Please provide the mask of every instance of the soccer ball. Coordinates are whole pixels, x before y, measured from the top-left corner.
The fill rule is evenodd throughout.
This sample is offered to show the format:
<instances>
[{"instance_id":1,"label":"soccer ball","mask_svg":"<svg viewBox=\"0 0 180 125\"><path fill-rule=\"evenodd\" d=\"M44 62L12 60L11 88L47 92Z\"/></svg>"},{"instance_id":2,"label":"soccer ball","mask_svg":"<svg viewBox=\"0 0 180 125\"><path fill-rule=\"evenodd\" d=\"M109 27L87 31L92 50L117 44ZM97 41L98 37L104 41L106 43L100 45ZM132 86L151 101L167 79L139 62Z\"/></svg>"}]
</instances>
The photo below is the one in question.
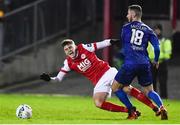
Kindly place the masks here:
<instances>
[{"instance_id":1,"label":"soccer ball","mask_svg":"<svg viewBox=\"0 0 180 125\"><path fill-rule=\"evenodd\" d=\"M32 109L29 105L25 104L21 104L21 106L20 104L16 110L16 116L19 118L24 119L28 119L32 117Z\"/></svg>"}]
</instances>

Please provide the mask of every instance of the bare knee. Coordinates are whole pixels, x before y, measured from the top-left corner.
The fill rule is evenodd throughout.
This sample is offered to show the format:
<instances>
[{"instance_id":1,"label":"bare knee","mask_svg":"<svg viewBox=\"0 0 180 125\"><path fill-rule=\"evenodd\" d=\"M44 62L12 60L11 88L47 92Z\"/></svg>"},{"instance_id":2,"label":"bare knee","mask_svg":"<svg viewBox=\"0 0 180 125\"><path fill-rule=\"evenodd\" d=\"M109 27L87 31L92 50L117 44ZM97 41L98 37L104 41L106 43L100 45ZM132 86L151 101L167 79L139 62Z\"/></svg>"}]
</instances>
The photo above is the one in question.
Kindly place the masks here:
<instances>
[{"instance_id":1,"label":"bare knee","mask_svg":"<svg viewBox=\"0 0 180 125\"><path fill-rule=\"evenodd\" d=\"M93 97L94 103L96 107L101 108L101 107L103 103L106 99L108 95L108 93L104 92L99 92L101 93L96 93Z\"/></svg>"},{"instance_id":2,"label":"bare knee","mask_svg":"<svg viewBox=\"0 0 180 125\"><path fill-rule=\"evenodd\" d=\"M100 100L101 99L97 99L95 100L94 101L95 105L97 108L101 108L102 105L104 101Z\"/></svg>"},{"instance_id":3,"label":"bare knee","mask_svg":"<svg viewBox=\"0 0 180 125\"><path fill-rule=\"evenodd\" d=\"M114 79L111 89L112 87L112 91L115 92L124 87L123 86L123 85L119 83L115 80Z\"/></svg>"},{"instance_id":4,"label":"bare knee","mask_svg":"<svg viewBox=\"0 0 180 125\"><path fill-rule=\"evenodd\" d=\"M124 92L128 94L129 94L131 90L131 86L124 86L123 89Z\"/></svg>"},{"instance_id":5,"label":"bare knee","mask_svg":"<svg viewBox=\"0 0 180 125\"><path fill-rule=\"evenodd\" d=\"M149 95L147 94L151 91L153 91L153 86L152 85L148 85L150 86L143 87L144 93L147 97Z\"/></svg>"}]
</instances>

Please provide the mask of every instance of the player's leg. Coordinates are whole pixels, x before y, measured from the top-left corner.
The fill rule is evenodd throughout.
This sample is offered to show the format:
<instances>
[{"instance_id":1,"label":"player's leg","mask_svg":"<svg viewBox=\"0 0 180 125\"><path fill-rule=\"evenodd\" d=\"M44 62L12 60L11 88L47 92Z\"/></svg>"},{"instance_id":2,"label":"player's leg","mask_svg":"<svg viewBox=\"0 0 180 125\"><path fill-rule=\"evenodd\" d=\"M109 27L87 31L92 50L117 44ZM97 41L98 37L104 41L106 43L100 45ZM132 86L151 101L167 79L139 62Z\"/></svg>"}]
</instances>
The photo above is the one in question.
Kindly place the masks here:
<instances>
[{"instance_id":1,"label":"player's leg","mask_svg":"<svg viewBox=\"0 0 180 125\"><path fill-rule=\"evenodd\" d=\"M136 109L132 104L129 99L127 95L123 90L124 85L125 86L128 86L130 84L134 77L134 75L132 67L130 67L125 64L124 64L118 72L115 77L115 81L114 79L112 86L112 89L115 94L123 104L127 107L129 112L128 119L136 119L138 116L136 112Z\"/></svg>"},{"instance_id":2,"label":"player's leg","mask_svg":"<svg viewBox=\"0 0 180 125\"><path fill-rule=\"evenodd\" d=\"M112 85L112 89L115 94L123 104L127 107L128 111L128 115L127 119L136 119L142 114L140 112L135 109L137 108L133 106L129 99L127 95L120 86L122 86L122 84L119 84L115 79Z\"/></svg>"},{"instance_id":3,"label":"player's leg","mask_svg":"<svg viewBox=\"0 0 180 125\"><path fill-rule=\"evenodd\" d=\"M154 101L152 102L156 102L155 103L161 110L161 119L168 119L167 116L167 112L164 107L161 99L159 95L153 90L152 79L152 75L150 69L150 65L146 64L148 65L140 65L139 68L138 80L140 85L143 86L144 90L144 91L147 96L148 97Z\"/></svg>"},{"instance_id":4,"label":"player's leg","mask_svg":"<svg viewBox=\"0 0 180 125\"><path fill-rule=\"evenodd\" d=\"M105 110L113 112L126 112L127 114L128 110L126 107L120 106L116 104L114 104L110 102L106 101L108 94L107 92L98 92L94 94L93 97L94 102L96 106L97 107L102 109Z\"/></svg>"},{"instance_id":5,"label":"player's leg","mask_svg":"<svg viewBox=\"0 0 180 125\"><path fill-rule=\"evenodd\" d=\"M108 95L110 98L112 90L111 89L111 85L114 78L117 72L118 71L114 68L110 68L100 79L96 85L94 89L94 93L93 98L96 106L99 108L110 111L115 112L128 112L128 109L125 107L114 104L110 102L107 102L106 100Z\"/></svg>"},{"instance_id":6,"label":"player's leg","mask_svg":"<svg viewBox=\"0 0 180 125\"><path fill-rule=\"evenodd\" d=\"M153 103L145 94L136 88L131 86L127 87L123 87L125 88L123 90L130 95L134 97L138 100L143 103L149 107L155 112L159 111L158 110L158 107L155 105Z\"/></svg>"},{"instance_id":7,"label":"player's leg","mask_svg":"<svg viewBox=\"0 0 180 125\"><path fill-rule=\"evenodd\" d=\"M161 119L163 120L167 120L168 118L167 110L165 108L162 101L160 95L159 97L158 93L157 93L153 90L153 86L151 83L151 85L144 87L144 90L146 94L149 98L153 100L160 109L160 112L159 112L161 115Z\"/></svg>"},{"instance_id":8,"label":"player's leg","mask_svg":"<svg viewBox=\"0 0 180 125\"><path fill-rule=\"evenodd\" d=\"M145 94L156 103L157 106L160 107L163 105L162 101L160 97L153 89L153 85L151 84L152 85L145 86L143 87L144 91Z\"/></svg>"},{"instance_id":9,"label":"player's leg","mask_svg":"<svg viewBox=\"0 0 180 125\"><path fill-rule=\"evenodd\" d=\"M112 85L112 89L114 93L125 106L130 110L133 106L129 99L127 95L123 90L123 85L119 83L115 80L114 80Z\"/></svg>"}]
</instances>

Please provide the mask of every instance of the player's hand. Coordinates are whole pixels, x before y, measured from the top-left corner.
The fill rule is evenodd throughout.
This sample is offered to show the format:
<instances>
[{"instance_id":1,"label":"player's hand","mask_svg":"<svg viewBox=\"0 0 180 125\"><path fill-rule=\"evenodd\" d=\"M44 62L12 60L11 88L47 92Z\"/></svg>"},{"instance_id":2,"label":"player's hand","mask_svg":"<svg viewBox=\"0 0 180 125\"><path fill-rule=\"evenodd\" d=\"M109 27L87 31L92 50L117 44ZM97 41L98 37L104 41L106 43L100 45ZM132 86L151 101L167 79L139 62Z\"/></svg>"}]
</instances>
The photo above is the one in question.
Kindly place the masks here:
<instances>
[{"instance_id":1,"label":"player's hand","mask_svg":"<svg viewBox=\"0 0 180 125\"><path fill-rule=\"evenodd\" d=\"M50 74L44 73L43 72L40 76L40 79L47 81L50 81L51 79L49 75Z\"/></svg>"},{"instance_id":2,"label":"player's hand","mask_svg":"<svg viewBox=\"0 0 180 125\"><path fill-rule=\"evenodd\" d=\"M111 45L118 45L119 47L120 43L120 40L118 39L111 39L110 41Z\"/></svg>"},{"instance_id":3,"label":"player's hand","mask_svg":"<svg viewBox=\"0 0 180 125\"><path fill-rule=\"evenodd\" d=\"M159 62L153 61L152 63L155 68L158 69L159 67Z\"/></svg>"}]
</instances>

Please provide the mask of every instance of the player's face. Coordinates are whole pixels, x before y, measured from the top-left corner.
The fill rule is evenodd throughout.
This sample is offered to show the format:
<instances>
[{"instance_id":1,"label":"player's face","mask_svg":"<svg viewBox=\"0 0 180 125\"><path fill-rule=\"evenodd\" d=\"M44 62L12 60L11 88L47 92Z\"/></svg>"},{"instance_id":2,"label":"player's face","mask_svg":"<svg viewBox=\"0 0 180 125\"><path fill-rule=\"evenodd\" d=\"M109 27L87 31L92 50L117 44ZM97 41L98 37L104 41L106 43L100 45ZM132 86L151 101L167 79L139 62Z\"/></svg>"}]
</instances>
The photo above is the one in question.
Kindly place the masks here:
<instances>
[{"instance_id":1,"label":"player's face","mask_svg":"<svg viewBox=\"0 0 180 125\"><path fill-rule=\"evenodd\" d=\"M128 9L128 12L126 18L127 16L128 22L132 22L135 15L135 12L131 10Z\"/></svg>"},{"instance_id":2,"label":"player's face","mask_svg":"<svg viewBox=\"0 0 180 125\"><path fill-rule=\"evenodd\" d=\"M66 55L72 58L75 58L77 53L76 50L76 45L71 43L68 44L64 46L64 51Z\"/></svg>"}]
</instances>

